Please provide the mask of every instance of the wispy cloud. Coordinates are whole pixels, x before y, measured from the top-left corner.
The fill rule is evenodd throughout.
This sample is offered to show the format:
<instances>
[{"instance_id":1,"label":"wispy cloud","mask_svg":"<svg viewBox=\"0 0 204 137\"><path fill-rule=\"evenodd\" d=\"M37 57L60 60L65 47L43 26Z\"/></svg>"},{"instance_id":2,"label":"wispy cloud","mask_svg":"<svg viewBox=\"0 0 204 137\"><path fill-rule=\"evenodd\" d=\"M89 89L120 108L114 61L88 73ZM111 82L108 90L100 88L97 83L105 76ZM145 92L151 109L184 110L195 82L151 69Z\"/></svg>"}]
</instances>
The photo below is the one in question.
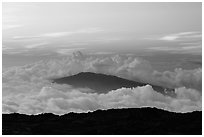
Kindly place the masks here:
<instances>
[{"instance_id":1,"label":"wispy cloud","mask_svg":"<svg viewBox=\"0 0 204 137\"><path fill-rule=\"evenodd\" d=\"M40 38L41 37L49 37L54 38L66 36L73 34L75 33L73 32L56 32L52 33L46 33L38 36L36 36Z\"/></svg>"},{"instance_id":2,"label":"wispy cloud","mask_svg":"<svg viewBox=\"0 0 204 137\"><path fill-rule=\"evenodd\" d=\"M16 54L24 54L30 52L26 49L13 49L15 48L11 49L5 50L4 49L3 54L15 55Z\"/></svg>"},{"instance_id":3,"label":"wispy cloud","mask_svg":"<svg viewBox=\"0 0 204 137\"><path fill-rule=\"evenodd\" d=\"M199 49L203 48L202 47L202 45L197 45L199 46L189 46L181 47L181 49L186 50Z\"/></svg>"},{"instance_id":4,"label":"wispy cloud","mask_svg":"<svg viewBox=\"0 0 204 137\"><path fill-rule=\"evenodd\" d=\"M193 31L195 32L181 32L179 33L171 34L164 36L161 37L157 40L172 41L181 40L190 39L201 38L202 36L201 32Z\"/></svg>"},{"instance_id":5,"label":"wispy cloud","mask_svg":"<svg viewBox=\"0 0 204 137\"><path fill-rule=\"evenodd\" d=\"M202 37L202 32L198 31L191 31L187 32L182 32L170 34L162 35L152 36L144 38L146 40L154 40L165 41L170 42L181 41L185 41L200 40Z\"/></svg>"},{"instance_id":6,"label":"wispy cloud","mask_svg":"<svg viewBox=\"0 0 204 137\"><path fill-rule=\"evenodd\" d=\"M5 45L2 45L2 51L5 51L13 49L14 48L9 47Z\"/></svg>"},{"instance_id":7,"label":"wispy cloud","mask_svg":"<svg viewBox=\"0 0 204 137\"><path fill-rule=\"evenodd\" d=\"M69 31L59 32L45 33L37 35L31 36L16 36L12 38L15 40L24 40L29 39L44 38L57 38L67 36L79 34L93 34L95 33L102 32L105 30L98 28L86 28L88 29L84 29L73 31Z\"/></svg>"},{"instance_id":8,"label":"wispy cloud","mask_svg":"<svg viewBox=\"0 0 204 137\"><path fill-rule=\"evenodd\" d=\"M155 51L160 51L172 53L177 53L181 54L185 53L192 54L198 54L202 53L202 45L199 45L195 46L191 46L175 47L170 47L172 46L166 47L162 46L152 47L147 48L148 50Z\"/></svg>"},{"instance_id":9,"label":"wispy cloud","mask_svg":"<svg viewBox=\"0 0 204 137\"><path fill-rule=\"evenodd\" d=\"M149 38L145 38L148 40L154 40L162 42L170 42L168 43L163 43L163 46L158 46L150 47L146 48L149 50L158 51L163 51L173 53L182 53L180 54L186 53L199 54L203 52L201 52L202 46L202 33L198 31L191 31L187 32L182 32L171 34L160 36L153 37ZM173 44L170 43L173 42Z\"/></svg>"},{"instance_id":10,"label":"wispy cloud","mask_svg":"<svg viewBox=\"0 0 204 137\"><path fill-rule=\"evenodd\" d=\"M181 45L202 45L202 40L198 41L192 42L183 42L179 44Z\"/></svg>"},{"instance_id":11,"label":"wispy cloud","mask_svg":"<svg viewBox=\"0 0 204 137\"><path fill-rule=\"evenodd\" d=\"M157 47L153 47L147 48L151 50L165 51L179 51L184 50L197 49L202 47L200 46L192 46L178 47L177 48L173 47L165 47L159 46Z\"/></svg>"},{"instance_id":12,"label":"wispy cloud","mask_svg":"<svg viewBox=\"0 0 204 137\"><path fill-rule=\"evenodd\" d=\"M98 52L90 53L93 55L111 55L116 53L114 52L104 51L102 52Z\"/></svg>"},{"instance_id":13,"label":"wispy cloud","mask_svg":"<svg viewBox=\"0 0 204 137\"><path fill-rule=\"evenodd\" d=\"M30 49L39 47L49 44L47 42L43 42L41 43L37 43L29 45L27 45L24 47Z\"/></svg>"},{"instance_id":14,"label":"wispy cloud","mask_svg":"<svg viewBox=\"0 0 204 137\"><path fill-rule=\"evenodd\" d=\"M5 24L7 25L2 25L2 29L5 30L17 28L23 27L23 25L19 25L9 24Z\"/></svg>"},{"instance_id":15,"label":"wispy cloud","mask_svg":"<svg viewBox=\"0 0 204 137\"><path fill-rule=\"evenodd\" d=\"M59 49L55 51L59 54L65 55L70 54L72 54L74 52L86 49L84 48L65 48L63 49Z\"/></svg>"}]
</instances>

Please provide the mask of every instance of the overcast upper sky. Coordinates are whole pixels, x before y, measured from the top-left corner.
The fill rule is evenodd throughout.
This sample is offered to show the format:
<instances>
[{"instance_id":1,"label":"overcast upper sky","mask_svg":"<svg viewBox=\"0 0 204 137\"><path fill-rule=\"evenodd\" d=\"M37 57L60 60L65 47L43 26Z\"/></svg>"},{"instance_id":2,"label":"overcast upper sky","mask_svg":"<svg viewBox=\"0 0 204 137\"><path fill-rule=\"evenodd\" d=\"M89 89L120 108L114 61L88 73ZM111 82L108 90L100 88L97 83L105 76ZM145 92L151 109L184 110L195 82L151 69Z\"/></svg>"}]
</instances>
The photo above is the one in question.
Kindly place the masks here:
<instances>
[{"instance_id":1,"label":"overcast upper sky","mask_svg":"<svg viewBox=\"0 0 204 137\"><path fill-rule=\"evenodd\" d=\"M183 53L200 55L202 46L202 36L201 32L202 28L202 4L198 2L194 3L139 3L137 2L131 3L66 3L58 2L60 3L24 3L3 3L3 55L8 55L10 56L35 54L36 56L57 53L55 54L65 55L76 50L97 52L103 54L107 53L130 52L132 53L140 51L148 52Z\"/></svg>"}]
</instances>

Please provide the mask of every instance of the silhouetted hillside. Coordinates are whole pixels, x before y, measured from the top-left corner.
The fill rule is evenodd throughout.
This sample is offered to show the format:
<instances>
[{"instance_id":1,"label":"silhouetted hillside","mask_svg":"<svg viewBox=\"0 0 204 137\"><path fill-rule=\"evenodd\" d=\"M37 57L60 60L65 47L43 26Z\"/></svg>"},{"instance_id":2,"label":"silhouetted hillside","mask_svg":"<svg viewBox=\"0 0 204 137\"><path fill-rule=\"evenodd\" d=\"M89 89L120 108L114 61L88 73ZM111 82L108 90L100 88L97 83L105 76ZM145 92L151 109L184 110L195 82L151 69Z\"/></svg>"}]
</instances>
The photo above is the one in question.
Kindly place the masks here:
<instances>
[{"instance_id":1,"label":"silhouetted hillside","mask_svg":"<svg viewBox=\"0 0 204 137\"><path fill-rule=\"evenodd\" d=\"M80 73L75 75L62 78L54 79L53 81L54 83L63 84L68 84L73 86L76 88L89 88L94 90L98 92L96 93L106 93L111 90L115 90L124 87L129 88L133 87L144 86L148 84L146 83L142 83L129 80L125 79L110 75L100 74L89 72L82 72ZM150 85L152 86L154 90L161 93L165 95L175 96L174 89L171 89L153 85L149 84Z\"/></svg>"},{"instance_id":2,"label":"silhouetted hillside","mask_svg":"<svg viewBox=\"0 0 204 137\"><path fill-rule=\"evenodd\" d=\"M96 135L117 135L124 134L122 135L131 134L136 134L141 135L148 134L146 135L153 134L163 135L170 134L202 134L202 112L183 113L175 113L162 110L154 108L131 108L127 109L118 109L102 110L98 110L94 112L84 113L76 114L78 113L71 113L60 116L48 113L49 114L31 115L32 116L21 114L3 114L2 118L3 126L3 135L10 134L21 134L44 135L42 134L51 135L62 134L67 135L76 134L80 135L82 134L89 135L87 134Z\"/></svg>"}]
</instances>

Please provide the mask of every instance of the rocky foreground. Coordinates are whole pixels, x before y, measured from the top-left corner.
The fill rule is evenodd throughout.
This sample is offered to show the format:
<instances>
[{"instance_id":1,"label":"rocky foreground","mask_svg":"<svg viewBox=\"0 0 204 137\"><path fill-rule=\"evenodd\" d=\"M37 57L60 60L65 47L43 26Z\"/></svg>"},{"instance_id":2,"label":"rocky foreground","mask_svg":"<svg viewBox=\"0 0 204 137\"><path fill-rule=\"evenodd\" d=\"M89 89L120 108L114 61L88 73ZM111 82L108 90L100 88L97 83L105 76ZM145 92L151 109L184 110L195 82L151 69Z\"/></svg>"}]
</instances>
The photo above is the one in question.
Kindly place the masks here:
<instances>
[{"instance_id":1,"label":"rocky foreground","mask_svg":"<svg viewBox=\"0 0 204 137\"><path fill-rule=\"evenodd\" d=\"M42 114L38 115L29 115L13 113L14 114L2 114L2 134L5 135L90 135L141 135L185 135L202 134L202 112L197 111L189 113L178 113L170 112L154 108L130 108L128 109L118 109L102 110L98 110L93 112L85 113L70 113L60 116L49 113Z\"/></svg>"}]
</instances>

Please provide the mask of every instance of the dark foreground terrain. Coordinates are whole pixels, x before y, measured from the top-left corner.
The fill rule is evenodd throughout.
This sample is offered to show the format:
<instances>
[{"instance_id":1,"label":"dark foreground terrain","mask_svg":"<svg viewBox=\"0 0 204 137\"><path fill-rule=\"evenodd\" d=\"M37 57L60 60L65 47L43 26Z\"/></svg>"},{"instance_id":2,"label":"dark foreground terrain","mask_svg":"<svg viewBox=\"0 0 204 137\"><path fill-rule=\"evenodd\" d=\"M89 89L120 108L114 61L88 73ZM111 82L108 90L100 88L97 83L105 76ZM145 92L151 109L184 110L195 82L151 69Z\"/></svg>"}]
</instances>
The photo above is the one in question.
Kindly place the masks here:
<instances>
[{"instance_id":1,"label":"dark foreground terrain","mask_svg":"<svg viewBox=\"0 0 204 137\"><path fill-rule=\"evenodd\" d=\"M11 135L15 134L16 135L24 134L41 135L45 134L48 135L54 135L58 134L71 135L77 134L78 135L84 134L107 135L134 134L143 135L164 134L162 135L171 134L202 134L202 112L183 113L175 113L162 110L154 108L133 108L129 109L118 109L102 110L98 110L94 112L84 113L76 114L78 113L70 113L60 116L48 113L47 114L33 115L30 116L28 115L14 113L12 114L3 114L2 119L2 129L3 135L9 134Z\"/></svg>"}]
</instances>

